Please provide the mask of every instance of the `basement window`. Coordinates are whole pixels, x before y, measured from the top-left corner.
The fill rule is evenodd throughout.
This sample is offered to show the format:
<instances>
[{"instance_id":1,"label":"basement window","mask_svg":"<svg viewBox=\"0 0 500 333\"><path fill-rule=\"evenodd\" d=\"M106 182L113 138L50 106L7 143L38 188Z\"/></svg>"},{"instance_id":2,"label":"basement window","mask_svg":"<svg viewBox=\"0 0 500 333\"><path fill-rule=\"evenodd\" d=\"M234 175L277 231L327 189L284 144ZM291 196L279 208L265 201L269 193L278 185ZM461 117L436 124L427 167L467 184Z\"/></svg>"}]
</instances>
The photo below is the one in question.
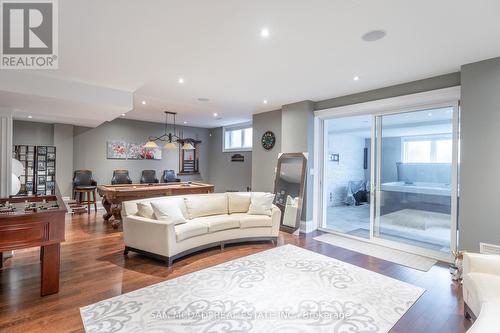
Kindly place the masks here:
<instances>
[{"instance_id":1,"label":"basement window","mask_svg":"<svg viewBox=\"0 0 500 333\"><path fill-rule=\"evenodd\" d=\"M241 124L229 126L223 128L223 152L252 151L252 137L253 129L251 123L244 123L246 124Z\"/></svg>"},{"instance_id":2,"label":"basement window","mask_svg":"<svg viewBox=\"0 0 500 333\"><path fill-rule=\"evenodd\" d=\"M403 152L403 163L452 163L452 140L450 136L428 136L426 137L409 137L403 138L402 144Z\"/></svg>"}]
</instances>

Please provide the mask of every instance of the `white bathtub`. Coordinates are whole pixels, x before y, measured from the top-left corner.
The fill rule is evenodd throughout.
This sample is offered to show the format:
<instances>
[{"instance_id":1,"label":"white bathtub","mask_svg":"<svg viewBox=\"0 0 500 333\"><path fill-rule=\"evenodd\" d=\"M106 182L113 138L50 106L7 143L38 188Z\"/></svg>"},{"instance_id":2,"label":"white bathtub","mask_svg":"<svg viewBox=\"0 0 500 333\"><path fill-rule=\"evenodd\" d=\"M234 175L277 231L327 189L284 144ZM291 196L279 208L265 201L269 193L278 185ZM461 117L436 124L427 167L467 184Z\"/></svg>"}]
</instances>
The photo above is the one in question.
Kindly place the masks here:
<instances>
[{"instance_id":1,"label":"white bathtub","mask_svg":"<svg viewBox=\"0 0 500 333\"><path fill-rule=\"evenodd\" d=\"M408 193L422 194L444 196L451 196L451 188L450 184L439 183L435 183L417 182L411 184L407 184L401 181L402 182L390 182L381 184L381 191L399 192Z\"/></svg>"}]
</instances>

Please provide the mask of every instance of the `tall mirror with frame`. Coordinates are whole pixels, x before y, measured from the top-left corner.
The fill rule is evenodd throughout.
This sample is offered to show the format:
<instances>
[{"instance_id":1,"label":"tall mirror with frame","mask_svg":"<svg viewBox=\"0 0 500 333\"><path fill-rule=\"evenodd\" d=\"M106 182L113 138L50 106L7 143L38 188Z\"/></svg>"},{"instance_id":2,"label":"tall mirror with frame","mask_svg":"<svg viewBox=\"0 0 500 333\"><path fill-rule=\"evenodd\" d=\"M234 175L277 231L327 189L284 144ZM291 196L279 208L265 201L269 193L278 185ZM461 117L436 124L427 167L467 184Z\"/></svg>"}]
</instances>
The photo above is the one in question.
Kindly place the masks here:
<instances>
[{"instance_id":1,"label":"tall mirror with frame","mask_svg":"<svg viewBox=\"0 0 500 333\"><path fill-rule=\"evenodd\" d=\"M296 231L300 226L300 222L302 211L302 206L304 195L306 170L307 160L303 153L285 153L280 155L278 159L275 183L275 194L274 204L282 210L281 226L281 230L292 233Z\"/></svg>"}]
</instances>

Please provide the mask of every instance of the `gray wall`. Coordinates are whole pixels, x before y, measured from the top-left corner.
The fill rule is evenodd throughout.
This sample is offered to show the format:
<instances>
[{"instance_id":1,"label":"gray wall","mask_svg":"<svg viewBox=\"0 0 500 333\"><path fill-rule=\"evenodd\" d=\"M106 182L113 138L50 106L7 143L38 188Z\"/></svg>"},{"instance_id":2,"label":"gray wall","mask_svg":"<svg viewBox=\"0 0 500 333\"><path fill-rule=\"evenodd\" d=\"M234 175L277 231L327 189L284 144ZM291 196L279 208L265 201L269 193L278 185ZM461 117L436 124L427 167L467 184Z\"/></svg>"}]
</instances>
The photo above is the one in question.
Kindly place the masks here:
<instances>
[{"instance_id":1,"label":"gray wall","mask_svg":"<svg viewBox=\"0 0 500 333\"><path fill-rule=\"evenodd\" d=\"M25 121L15 120L13 122L13 145L47 145L52 146L54 142L54 125L45 123Z\"/></svg>"},{"instance_id":2,"label":"gray wall","mask_svg":"<svg viewBox=\"0 0 500 333\"><path fill-rule=\"evenodd\" d=\"M460 249L478 252L480 242L487 242L500 245L500 206L497 199L500 186L500 158L498 152L498 148L500 128L500 58L493 59L462 66L461 129L460 212L459 222L460 228Z\"/></svg>"},{"instance_id":3,"label":"gray wall","mask_svg":"<svg viewBox=\"0 0 500 333\"><path fill-rule=\"evenodd\" d=\"M215 192L236 191L246 191L247 187L251 187L252 173L252 152L240 152L222 153L222 127L213 129L209 130L211 135L208 140L208 163L210 166L208 174L208 181L215 185ZM244 162L231 162L231 156L235 154L240 154L244 156Z\"/></svg>"},{"instance_id":4,"label":"gray wall","mask_svg":"<svg viewBox=\"0 0 500 333\"><path fill-rule=\"evenodd\" d=\"M179 170L179 150L162 150L162 160L115 160L106 158L106 143L110 140L121 140L140 143L145 142L150 135L158 136L164 133L164 124L122 119L117 119L107 122L95 128L74 127L74 169L91 169L97 182L103 184L109 184L112 177L113 169L128 169L133 182L139 182L142 169L152 169L156 170L158 178L163 170L168 169ZM178 129L184 130L184 137L190 137L201 140L200 149L200 175L192 178L194 179L208 180L208 129L178 126ZM180 177L184 180L191 180L191 177Z\"/></svg>"},{"instance_id":5,"label":"gray wall","mask_svg":"<svg viewBox=\"0 0 500 333\"><path fill-rule=\"evenodd\" d=\"M253 124L252 179L252 190L255 191L274 192L275 172L277 165L277 161L280 151L281 153L282 137L281 129L282 123L281 114L282 114L281 110L266 112L253 115ZM264 149L261 144L262 135L267 131L272 131L276 137L276 145L269 151Z\"/></svg>"},{"instance_id":6,"label":"gray wall","mask_svg":"<svg viewBox=\"0 0 500 333\"><path fill-rule=\"evenodd\" d=\"M282 107L282 144L281 148L283 153L291 153L304 152L308 153L306 184L306 189L303 204L302 216L301 219L306 222L312 220L313 210L313 178L310 172L314 165L314 102L310 101L304 101L286 105Z\"/></svg>"},{"instance_id":7,"label":"gray wall","mask_svg":"<svg viewBox=\"0 0 500 333\"><path fill-rule=\"evenodd\" d=\"M72 190L73 162L73 154L74 144L73 140L74 130L74 126L65 124L54 124L53 141L56 148L56 180L60 193L64 196L71 196Z\"/></svg>"}]
</instances>

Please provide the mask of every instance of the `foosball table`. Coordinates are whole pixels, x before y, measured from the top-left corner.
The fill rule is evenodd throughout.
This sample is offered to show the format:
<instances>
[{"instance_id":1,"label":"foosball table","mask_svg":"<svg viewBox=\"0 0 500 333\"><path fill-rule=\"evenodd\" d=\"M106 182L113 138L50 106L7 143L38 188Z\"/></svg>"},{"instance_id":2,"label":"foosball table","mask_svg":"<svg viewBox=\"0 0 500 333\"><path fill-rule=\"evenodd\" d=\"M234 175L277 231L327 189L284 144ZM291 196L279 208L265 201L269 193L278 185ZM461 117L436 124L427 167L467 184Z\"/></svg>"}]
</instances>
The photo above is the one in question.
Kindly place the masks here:
<instances>
[{"instance_id":1,"label":"foosball table","mask_svg":"<svg viewBox=\"0 0 500 333\"><path fill-rule=\"evenodd\" d=\"M65 218L66 208L60 196L50 195L46 196L36 196L22 197L0 198L0 269L4 263L3 252L33 247L40 247L41 273L41 286L40 291L41 297L59 292L60 254L60 244L65 238Z\"/></svg>"}]
</instances>

